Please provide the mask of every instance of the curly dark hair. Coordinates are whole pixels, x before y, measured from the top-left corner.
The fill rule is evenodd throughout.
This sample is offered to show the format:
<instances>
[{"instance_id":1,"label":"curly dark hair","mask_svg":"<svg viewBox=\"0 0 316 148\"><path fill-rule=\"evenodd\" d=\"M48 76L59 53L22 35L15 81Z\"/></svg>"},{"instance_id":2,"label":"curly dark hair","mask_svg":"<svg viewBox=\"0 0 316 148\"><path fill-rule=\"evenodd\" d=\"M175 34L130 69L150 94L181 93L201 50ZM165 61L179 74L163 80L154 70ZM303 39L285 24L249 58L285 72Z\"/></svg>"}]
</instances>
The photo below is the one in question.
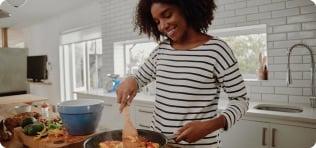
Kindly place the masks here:
<instances>
[{"instance_id":1,"label":"curly dark hair","mask_svg":"<svg viewBox=\"0 0 316 148\"><path fill-rule=\"evenodd\" d=\"M157 41L160 41L161 37L165 36L159 31L155 22L153 19L151 12L151 7L153 3L161 3L174 5L180 8L187 23L195 30L199 32L206 33L208 29L208 26L212 24L212 20L214 19L214 11L216 7L214 0L140 0L136 8L136 14L134 20L135 22L134 31L139 29L139 35L143 34L147 34L149 38L152 37Z\"/></svg>"}]
</instances>

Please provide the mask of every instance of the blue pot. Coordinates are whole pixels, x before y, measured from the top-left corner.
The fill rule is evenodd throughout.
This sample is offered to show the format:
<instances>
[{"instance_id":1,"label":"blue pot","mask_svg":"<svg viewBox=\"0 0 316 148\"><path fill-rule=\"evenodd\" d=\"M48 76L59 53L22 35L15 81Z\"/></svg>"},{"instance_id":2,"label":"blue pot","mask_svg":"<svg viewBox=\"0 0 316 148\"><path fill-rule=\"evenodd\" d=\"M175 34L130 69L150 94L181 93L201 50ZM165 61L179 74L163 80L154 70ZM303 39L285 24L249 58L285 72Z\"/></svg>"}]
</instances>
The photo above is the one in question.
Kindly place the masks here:
<instances>
[{"instance_id":1,"label":"blue pot","mask_svg":"<svg viewBox=\"0 0 316 148\"><path fill-rule=\"evenodd\" d=\"M95 132L101 117L103 108L104 106L104 101L95 99L79 99L81 100L77 100L65 101L57 105L57 110L59 113L65 128L66 128L70 135L86 135Z\"/></svg>"}]
</instances>

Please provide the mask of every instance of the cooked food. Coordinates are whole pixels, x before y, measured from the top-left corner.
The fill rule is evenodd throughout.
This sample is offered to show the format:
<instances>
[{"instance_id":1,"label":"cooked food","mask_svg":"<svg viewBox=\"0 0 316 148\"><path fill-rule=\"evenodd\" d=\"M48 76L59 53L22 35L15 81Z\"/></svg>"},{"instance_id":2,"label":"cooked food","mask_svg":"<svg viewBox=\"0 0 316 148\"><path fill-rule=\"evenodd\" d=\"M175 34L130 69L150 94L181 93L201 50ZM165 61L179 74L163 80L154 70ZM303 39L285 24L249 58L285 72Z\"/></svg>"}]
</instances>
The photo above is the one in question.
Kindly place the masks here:
<instances>
[{"instance_id":1,"label":"cooked food","mask_svg":"<svg viewBox=\"0 0 316 148\"><path fill-rule=\"evenodd\" d=\"M27 112L23 113L20 113L16 115L11 118L9 118L5 119L5 125L8 129L9 131L13 132L13 129L16 127L20 126L22 122L24 119L33 117L37 119L41 116L39 113L35 112Z\"/></svg>"},{"instance_id":2,"label":"cooked food","mask_svg":"<svg viewBox=\"0 0 316 148\"><path fill-rule=\"evenodd\" d=\"M127 141L133 145L138 145L134 147L141 148L159 148L159 144L157 143L151 142L142 137L129 137ZM123 148L123 142L121 141L110 141L106 140L108 141L104 141L100 143L99 142L99 147L102 148Z\"/></svg>"},{"instance_id":3,"label":"cooked food","mask_svg":"<svg viewBox=\"0 0 316 148\"><path fill-rule=\"evenodd\" d=\"M33 124L37 122L37 120L33 117L28 117L26 118L22 121L21 126L23 128L28 125L31 124Z\"/></svg>"},{"instance_id":4,"label":"cooked food","mask_svg":"<svg viewBox=\"0 0 316 148\"><path fill-rule=\"evenodd\" d=\"M44 129L44 125L40 123L34 123L32 124L26 125L23 129L23 131L26 135L33 136L37 135L39 131L40 132Z\"/></svg>"}]
</instances>

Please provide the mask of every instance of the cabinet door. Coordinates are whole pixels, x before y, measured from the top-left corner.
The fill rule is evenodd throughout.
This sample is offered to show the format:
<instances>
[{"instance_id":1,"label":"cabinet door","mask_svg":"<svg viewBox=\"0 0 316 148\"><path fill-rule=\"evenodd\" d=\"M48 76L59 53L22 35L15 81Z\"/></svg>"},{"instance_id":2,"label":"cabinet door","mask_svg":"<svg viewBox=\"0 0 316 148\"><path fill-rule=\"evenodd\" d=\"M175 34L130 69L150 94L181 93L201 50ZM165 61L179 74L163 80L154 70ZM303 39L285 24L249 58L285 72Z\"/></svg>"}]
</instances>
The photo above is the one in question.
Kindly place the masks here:
<instances>
[{"instance_id":1,"label":"cabinet door","mask_svg":"<svg viewBox=\"0 0 316 148\"><path fill-rule=\"evenodd\" d=\"M114 123L113 123L115 120L115 115L114 117L115 111L113 105L114 104L110 101L106 102L105 102L101 117L98 128L98 130L111 130L116 128Z\"/></svg>"},{"instance_id":2,"label":"cabinet door","mask_svg":"<svg viewBox=\"0 0 316 148\"><path fill-rule=\"evenodd\" d=\"M307 128L294 126L275 124L270 124L272 134L271 135L271 148L310 148L315 144L316 140L316 129Z\"/></svg>"},{"instance_id":3,"label":"cabinet door","mask_svg":"<svg viewBox=\"0 0 316 148\"><path fill-rule=\"evenodd\" d=\"M135 112L135 119L137 127L137 128L144 129L151 129L150 127L152 119L153 113L153 107L136 106L135 109L136 109Z\"/></svg>"},{"instance_id":4,"label":"cabinet door","mask_svg":"<svg viewBox=\"0 0 316 148\"><path fill-rule=\"evenodd\" d=\"M225 148L268 148L269 146L269 130L269 123L251 121L243 120L239 120L232 128L227 131L222 133L221 135L222 139L222 147Z\"/></svg>"}]
</instances>

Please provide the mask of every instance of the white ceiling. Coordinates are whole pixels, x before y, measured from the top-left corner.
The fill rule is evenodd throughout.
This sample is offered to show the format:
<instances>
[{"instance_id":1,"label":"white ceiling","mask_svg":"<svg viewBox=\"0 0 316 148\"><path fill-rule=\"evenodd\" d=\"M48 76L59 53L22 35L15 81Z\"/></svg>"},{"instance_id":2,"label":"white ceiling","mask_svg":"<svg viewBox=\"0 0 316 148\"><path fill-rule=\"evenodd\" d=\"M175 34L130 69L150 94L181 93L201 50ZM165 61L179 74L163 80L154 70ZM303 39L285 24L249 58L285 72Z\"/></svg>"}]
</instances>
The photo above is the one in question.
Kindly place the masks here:
<instances>
[{"instance_id":1,"label":"white ceiling","mask_svg":"<svg viewBox=\"0 0 316 148\"><path fill-rule=\"evenodd\" d=\"M16 8L9 5L5 2L4 1L0 7L0 9L4 10L10 13L12 17L5 18L1 18L0 21L0 28L4 27L15 28L19 28L31 25L43 20L47 19L51 17L56 16L76 8L83 7L84 5L92 2L92 0L27 0L25 4L21 7Z\"/></svg>"},{"instance_id":2,"label":"white ceiling","mask_svg":"<svg viewBox=\"0 0 316 148\"><path fill-rule=\"evenodd\" d=\"M22 33L21 28L29 26L40 22L48 19L55 16L61 15L61 14L72 10L78 8L82 7L94 1L92 0L27 0L25 4L21 7L16 8L7 4L8 3L4 2L0 5L0 9L1 9L10 13L12 17L4 18L0 18L0 28L7 27L9 28L8 32L9 44L15 44L23 41ZM2 38L0 34L0 40ZM1 41L0 44L1 46Z\"/></svg>"}]
</instances>

